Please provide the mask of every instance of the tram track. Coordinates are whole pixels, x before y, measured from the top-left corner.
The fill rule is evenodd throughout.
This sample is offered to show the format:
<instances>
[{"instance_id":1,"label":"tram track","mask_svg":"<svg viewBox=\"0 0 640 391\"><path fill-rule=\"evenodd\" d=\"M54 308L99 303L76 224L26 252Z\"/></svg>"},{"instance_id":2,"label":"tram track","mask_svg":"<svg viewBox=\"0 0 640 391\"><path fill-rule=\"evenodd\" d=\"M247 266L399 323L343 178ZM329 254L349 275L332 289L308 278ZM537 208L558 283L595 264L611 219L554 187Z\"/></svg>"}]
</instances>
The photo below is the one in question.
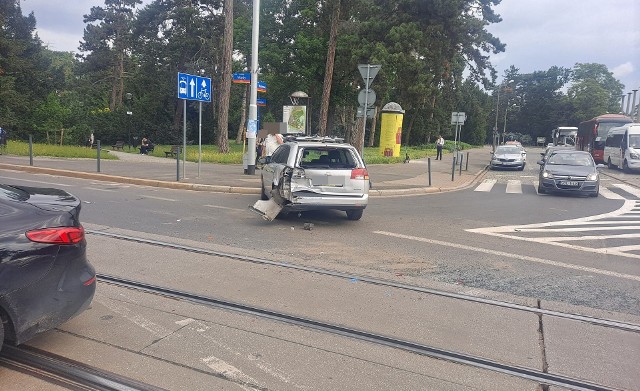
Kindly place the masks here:
<instances>
[{"instance_id":1,"label":"tram track","mask_svg":"<svg viewBox=\"0 0 640 391\"><path fill-rule=\"evenodd\" d=\"M96 368L88 366L82 363L31 347L25 346L19 347L4 345L0 354L0 365L15 371L39 378L50 383L72 390L85 391L163 391L163 389Z\"/></svg>"},{"instance_id":2,"label":"tram track","mask_svg":"<svg viewBox=\"0 0 640 391\"><path fill-rule=\"evenodd\" d=\"M102 274L98 274L97 278L100 282L196 304L214 308L228 310L306 328L402 350L423 356L500 373L532 381L549 386L558 386L573 390L590 391L613 391L618 389L567 376L503 363L489 359L388 336L367 331L285 313L179 290Z\"/></svg>"},{"instance_id":3,"label":"tram track","mask_svg":"<svg viewBox=\"0 0 640 391\"><path fill-rule=\"evenodd\" d=\"M361 275L355 275L334 270L307 266L224 252L149 239L88 229L85 233L115 239L183 251L193 253L225 258L305 272L328 276L352 281L355 279L363 283L437 296L452 299L504 308L519 311L565 319L636 333L640 333L640 324L619 321L612 319L607 319L578 314L545 309L538 306L530 306L490 299L429 288Z\"/></svg>"}]
</instances>

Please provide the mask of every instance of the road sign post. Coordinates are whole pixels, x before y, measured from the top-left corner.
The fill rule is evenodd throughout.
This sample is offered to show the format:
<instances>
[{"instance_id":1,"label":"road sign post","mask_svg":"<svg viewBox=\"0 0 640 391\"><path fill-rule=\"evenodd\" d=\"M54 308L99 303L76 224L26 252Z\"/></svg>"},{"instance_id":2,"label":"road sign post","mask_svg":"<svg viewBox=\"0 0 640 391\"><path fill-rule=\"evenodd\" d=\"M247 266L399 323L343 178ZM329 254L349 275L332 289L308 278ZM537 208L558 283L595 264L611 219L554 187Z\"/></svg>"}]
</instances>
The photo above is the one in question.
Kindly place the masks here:
<instances>
[{"instance_id":1,"label":"road sign post","mask_svg":"<svg viewBox=\"0 0 640 391\"><path fill-rule=\"evenodd\" d=\"M186 100L192 100L199 101L199 150L198 173L198 178L200 175L201 148L201 136L202 118L201 114L202 110L202 102L211 102L211 79L206 77L197 76L184 73L178 73L177 82L178 80L177 90L178 94L178 98L184 100L183 117L183 178L185 174L186 150Z\"/></svg>"},{"instance_id":2,"label":"road sign post","mask_svg":"<svg viewBox=\"0 0 640 391\"><path fill-rule=\"evenodd\" d=\"M369 117L369 106L373 105L376 99L375 92L369 88L381 67L381 65L359 64L358 67L365 84L365 88L359 94L359 102L362 106L363 117L363 123L362 140L358 140L358 145L360 145L360 141L364 142L364 139L366 131L366 123L368 118L372 118L373 114ZM360 102L361 98L363 94L363 102Z\"/></svg>"}]
</instances>

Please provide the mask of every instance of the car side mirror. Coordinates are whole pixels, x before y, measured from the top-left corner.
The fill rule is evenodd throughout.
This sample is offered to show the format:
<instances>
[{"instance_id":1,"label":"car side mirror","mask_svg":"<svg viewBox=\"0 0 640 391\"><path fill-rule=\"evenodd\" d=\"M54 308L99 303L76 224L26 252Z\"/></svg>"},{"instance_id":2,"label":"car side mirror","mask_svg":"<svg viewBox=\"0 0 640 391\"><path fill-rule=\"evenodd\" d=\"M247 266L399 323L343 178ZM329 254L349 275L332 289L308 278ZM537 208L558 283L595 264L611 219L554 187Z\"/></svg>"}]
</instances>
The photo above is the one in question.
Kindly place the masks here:
<instances>
[{"instance_id":1,"label":"car side mirror","mask_svg":"<svg viewBox=\"0 0 640 391\"><path fill-rule=\"evenodd\" d=\"M537 162L538 165L543 165L545 164L544 160L540 160L538 161Z\"/></svg>"}]
</instances>

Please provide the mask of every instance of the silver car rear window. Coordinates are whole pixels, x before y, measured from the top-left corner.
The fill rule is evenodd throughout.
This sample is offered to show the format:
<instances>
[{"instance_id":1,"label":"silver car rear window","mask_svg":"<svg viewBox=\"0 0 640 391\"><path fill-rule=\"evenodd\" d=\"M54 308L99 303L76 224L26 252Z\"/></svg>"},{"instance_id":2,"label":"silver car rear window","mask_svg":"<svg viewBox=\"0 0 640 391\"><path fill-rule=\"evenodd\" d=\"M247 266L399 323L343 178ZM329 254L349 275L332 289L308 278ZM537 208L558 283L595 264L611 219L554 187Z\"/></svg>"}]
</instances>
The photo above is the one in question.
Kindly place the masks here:
<instances>
[{"instance_id":1,"label":"silver car rear window","mask_svg":"<svg viewBox=\"0 0 640 391\"><path fill-rule=\"evenodd\" d=\"M301 156L299 162L299 166L302 168L319 168L342 169L352 169L357 168L357 163L351 151L347 148L314 147L306 147L300 150Z\"/></svg>"}]
</instances>

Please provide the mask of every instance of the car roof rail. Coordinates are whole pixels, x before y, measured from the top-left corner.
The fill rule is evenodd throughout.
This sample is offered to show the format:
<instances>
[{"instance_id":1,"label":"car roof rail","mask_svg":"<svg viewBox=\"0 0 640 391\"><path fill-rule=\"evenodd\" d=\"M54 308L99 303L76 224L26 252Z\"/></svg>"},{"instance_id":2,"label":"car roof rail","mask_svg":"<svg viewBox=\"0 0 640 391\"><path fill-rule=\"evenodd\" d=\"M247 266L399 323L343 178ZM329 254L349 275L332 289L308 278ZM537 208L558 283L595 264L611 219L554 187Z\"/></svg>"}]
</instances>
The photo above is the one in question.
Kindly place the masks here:
<instances>
[{"instance_id":1,"label":"car roof rail","mask_svg":"<svg viewBox=\"0 0 640 391\"><path fill-rule=\"evenodd\" d=\"M344 138L329 136L325 136L313 135L309 136L302 134L289 134L284 137L285 141L309 141L313 142L336 143L344 143Z\"/></svg>"}]
</instances>

